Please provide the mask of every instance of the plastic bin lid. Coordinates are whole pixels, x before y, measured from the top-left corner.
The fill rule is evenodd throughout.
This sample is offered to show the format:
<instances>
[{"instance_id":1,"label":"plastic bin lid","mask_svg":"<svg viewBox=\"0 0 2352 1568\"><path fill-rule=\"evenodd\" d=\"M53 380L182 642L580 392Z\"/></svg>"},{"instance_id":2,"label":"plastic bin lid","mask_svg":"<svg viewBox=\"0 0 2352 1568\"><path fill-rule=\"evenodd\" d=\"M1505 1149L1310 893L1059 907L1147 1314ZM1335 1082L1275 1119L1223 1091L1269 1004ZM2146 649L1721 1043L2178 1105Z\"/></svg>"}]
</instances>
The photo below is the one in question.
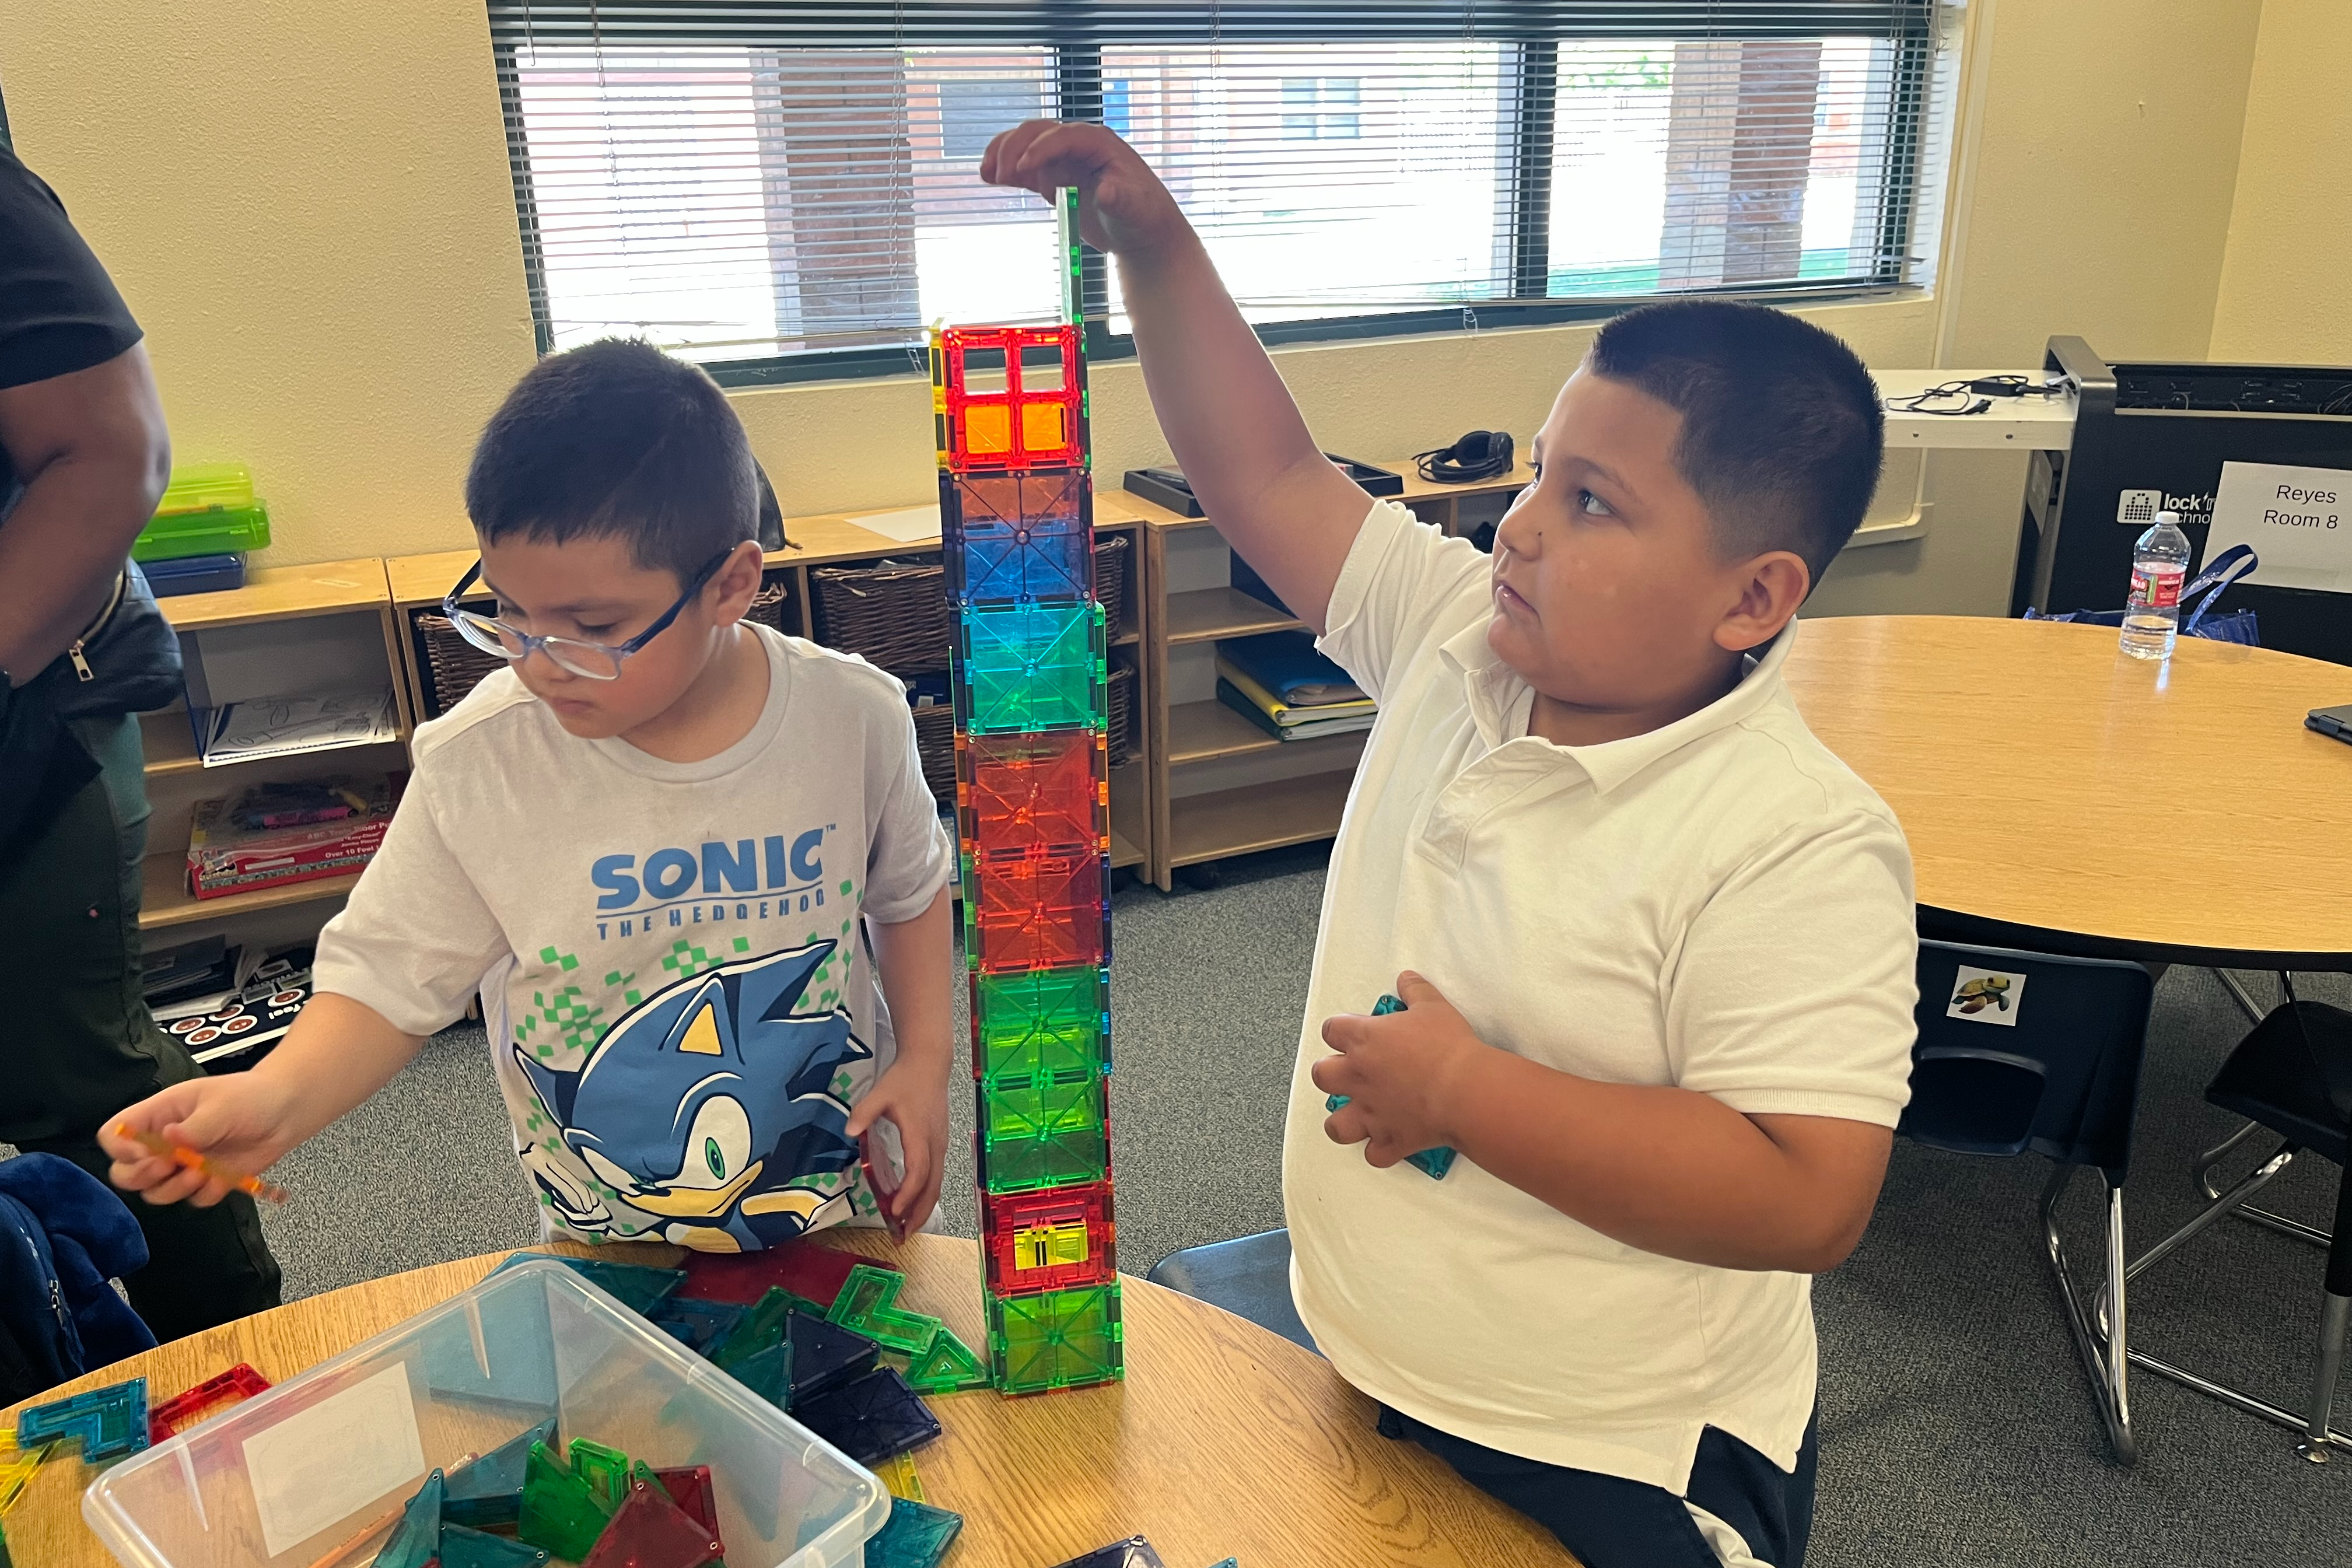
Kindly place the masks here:
<instances>
[{"instance_id":1,"label":"plastic bin lid","mask_svg":"<svg viewBox=\"0 0 2352 1568\"><path fill-rule=\"evenodd\" d=\"M242 463L201 463L175 467L155 512L158 516L216 507L243 508L254 504L254 487L249 468Z\"/></svg>"}]
</instances>

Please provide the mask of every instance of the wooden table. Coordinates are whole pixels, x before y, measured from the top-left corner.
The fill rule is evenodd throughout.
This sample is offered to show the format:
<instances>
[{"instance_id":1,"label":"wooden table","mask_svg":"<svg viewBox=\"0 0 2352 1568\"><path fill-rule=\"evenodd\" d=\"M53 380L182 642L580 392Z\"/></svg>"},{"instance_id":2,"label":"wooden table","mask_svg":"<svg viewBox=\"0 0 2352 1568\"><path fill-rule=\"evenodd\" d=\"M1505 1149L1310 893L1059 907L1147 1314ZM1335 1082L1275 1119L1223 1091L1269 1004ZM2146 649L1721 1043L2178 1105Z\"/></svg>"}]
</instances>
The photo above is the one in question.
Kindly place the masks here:
<instances>
[{"instance_id":1,"label":"wooden table","mask_svg":"<svg viewBox=\"0 0 2352 1568\"><path fill-rule=\"evenodd\" d=\"M1377 1436L1371 1406L1316 1356L1241 1319L1131 1277L1123 1281L1128 1377L1122 1384L1014 1400L983 1391L931 1398L946 1435L914 1456L929 1500L967 1517L947 1568L1043 1568L1131 1533L1147 1533L1171 1568L1200 1568L1234 1553L1249 1568L1328 1568L1331 1564L1469 1568L1574 1563L1549 1535L1468 1486L1421 1449ZM242 1361L281 1381L472 1285L507 1255L495 1254L386 1278L293 1303L160 1348L62 1387L58 1394L143 1375L162 1398ZM982 1345L977 1247L969 1240L919 1235L895 1251L878 1233L856 1233L839 1241L907 1271L902 1304L942 1317L968 1344ZM26 1568L108 1568L112 1560L79 1520L79 1494L90 1475L72 1458L46 1465L5 1524L15 1562ZM667 1265L681 1255L667 1246L600 1247L597 1255Z\"/></svg>"},{"instance_id":2,"label":"wooden table","mask_svg":"<svg viewBox=\"0 0 2352 1568\"><path fill-rule=\"evenodd\" d=\"M2078 953L2234 968L2352 970L2352 747L2302 727L2309 709L2352 701L2352 668L2270 650L2181 638L2170 661L2140 661L2120 655L2115 628L1989 618L1865 616L1806 620L1786 667L1787 680L1811 730L1885 799L1904 826L1914 858L1924 931L1967 940Z\"/></svg>"}]
</instances>

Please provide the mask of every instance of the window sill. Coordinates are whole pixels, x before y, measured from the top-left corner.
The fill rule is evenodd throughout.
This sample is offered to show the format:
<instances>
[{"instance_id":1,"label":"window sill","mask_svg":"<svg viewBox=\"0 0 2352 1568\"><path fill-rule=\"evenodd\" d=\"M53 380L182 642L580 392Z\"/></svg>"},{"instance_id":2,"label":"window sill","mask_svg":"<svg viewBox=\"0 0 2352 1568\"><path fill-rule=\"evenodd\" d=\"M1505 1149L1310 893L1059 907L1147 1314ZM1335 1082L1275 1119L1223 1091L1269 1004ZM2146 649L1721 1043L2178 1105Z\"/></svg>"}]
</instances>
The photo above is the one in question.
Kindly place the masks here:
<instances>
[{"instance_id":1,"label":"window sill","mask_svg":"<svg viewBox=\"0 0 2352 1568\"><path fill-rule=\"evenodd\" d=\"M1558 300L1521 304L1504 301L1362 316L1260 324L1256 335L1270 348L1409 337L1470 336L1483 331L1594 324L1658 300L1712 297L1791 309L1924 299L1929 291L1916 284L1850 283L1835 287L1812 284L1722 291L1718 294L1665 295L1593 300ZM826 382L927 376L920 347L897 346L781 356L767 359L704 363L703 367L723 389L737 390ZM1088 321L1086 350L1090 363L1131 359L1136 354L1131 335L1110 333L1105 322Z\"/></svg>"}]
</instances>

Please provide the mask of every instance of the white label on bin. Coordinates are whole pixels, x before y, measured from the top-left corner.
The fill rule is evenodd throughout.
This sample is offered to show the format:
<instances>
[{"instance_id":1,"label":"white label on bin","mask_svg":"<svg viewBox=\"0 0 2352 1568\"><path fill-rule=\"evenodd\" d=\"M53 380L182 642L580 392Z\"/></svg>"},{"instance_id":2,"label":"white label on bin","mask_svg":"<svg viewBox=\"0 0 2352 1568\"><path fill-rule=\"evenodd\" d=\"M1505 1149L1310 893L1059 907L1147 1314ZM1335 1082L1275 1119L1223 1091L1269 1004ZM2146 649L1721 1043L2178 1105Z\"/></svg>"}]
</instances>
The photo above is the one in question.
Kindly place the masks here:
<instances>
[{"instance_id":1,"label":"white label on bin","mask_svg":"<svg viewBox=\"0 0 2352 1568\"><path fill-rule=\"evenodd\" d=\"M422 1476L425 1469L406 1365L398 1364L331 1396L245 1441L242 1452L267 1551L274 1558Z\"/></svg>"}]
</instances>

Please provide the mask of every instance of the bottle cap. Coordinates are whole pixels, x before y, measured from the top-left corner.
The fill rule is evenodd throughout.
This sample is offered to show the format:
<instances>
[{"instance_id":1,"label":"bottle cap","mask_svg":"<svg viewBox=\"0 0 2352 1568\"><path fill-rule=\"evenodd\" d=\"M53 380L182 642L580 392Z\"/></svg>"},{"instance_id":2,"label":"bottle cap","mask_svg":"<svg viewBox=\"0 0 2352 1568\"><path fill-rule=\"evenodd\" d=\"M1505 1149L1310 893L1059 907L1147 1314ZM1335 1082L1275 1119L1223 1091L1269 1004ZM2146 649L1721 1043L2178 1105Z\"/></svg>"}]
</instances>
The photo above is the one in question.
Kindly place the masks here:
<instances>
[{"instance_id":1,"label":"bottle cap","mask_svg":"<svg viewBox=\"0 0 2352 1568\"><path fill-rule=\"evenodd\" d=\"M2155 524L2159 526L2167 524L2178 526L2179 522L2179 516L2175 510L2159 510L2155 517Z\"/></svg>"}]
</instances>

